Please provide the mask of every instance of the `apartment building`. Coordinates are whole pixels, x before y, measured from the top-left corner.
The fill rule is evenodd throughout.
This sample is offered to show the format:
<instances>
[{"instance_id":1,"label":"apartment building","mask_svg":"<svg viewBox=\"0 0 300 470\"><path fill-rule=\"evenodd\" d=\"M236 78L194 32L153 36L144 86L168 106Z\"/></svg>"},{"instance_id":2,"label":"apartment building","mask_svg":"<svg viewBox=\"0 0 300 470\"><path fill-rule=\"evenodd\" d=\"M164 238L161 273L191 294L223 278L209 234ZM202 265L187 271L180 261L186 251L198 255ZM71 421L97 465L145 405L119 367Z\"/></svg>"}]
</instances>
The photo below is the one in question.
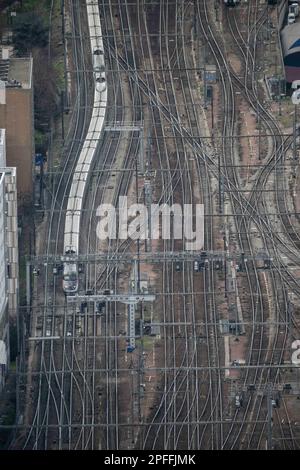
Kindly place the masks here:
<instances>
[{"instance_id":1,"label":"apartment building","mask_svg":"<svg viewBox=\"0 0 300 470\"><path fill-rule=\"evenodd\" d=\"M16 167L19 175L17 186L19 203L30 202L32 198L33 184L34 129L32 71L33 63L32 58L12 58L2 52L2 58L0 62L0 128L6 129L6 162L8 167Z\"/></svg>"},{"instance_id":2,"label":"apartment building","mask_svg":"<svg viewBox=\"0 0 300 470\"><path fill-rule=\"evenodd\" d=\"M10 322L16 323L18 312L18 287L19 283L18 258L18 235L17 212L17 190L16 169L12 167L6 167L5 131L0 128L0 393L5 383L5 378L8 370L10 349L9 340L9 328Z\"/></svg>"}]
</instances>

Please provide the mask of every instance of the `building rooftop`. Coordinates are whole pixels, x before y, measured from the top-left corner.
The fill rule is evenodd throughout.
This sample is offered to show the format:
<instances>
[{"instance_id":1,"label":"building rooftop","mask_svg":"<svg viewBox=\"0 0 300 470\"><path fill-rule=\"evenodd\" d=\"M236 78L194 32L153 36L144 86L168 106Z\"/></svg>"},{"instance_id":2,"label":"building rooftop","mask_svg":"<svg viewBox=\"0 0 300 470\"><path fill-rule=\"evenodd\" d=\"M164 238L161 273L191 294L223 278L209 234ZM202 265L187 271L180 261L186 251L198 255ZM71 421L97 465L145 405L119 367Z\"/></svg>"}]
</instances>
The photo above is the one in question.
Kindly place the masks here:
<instances>
[{"instance_id":1,"label":"building rooftop","mask_svg":"<svg viewBox=\"0 0 300 470\"><path fill-rule=\"evenodd\" d=\"M30 89L32 86L32 72L33 62L31 57L24 58L18 58L0 59L0 80L6 82L6 87L19 87L25 89Z\"/></svg>"}]
</instances>

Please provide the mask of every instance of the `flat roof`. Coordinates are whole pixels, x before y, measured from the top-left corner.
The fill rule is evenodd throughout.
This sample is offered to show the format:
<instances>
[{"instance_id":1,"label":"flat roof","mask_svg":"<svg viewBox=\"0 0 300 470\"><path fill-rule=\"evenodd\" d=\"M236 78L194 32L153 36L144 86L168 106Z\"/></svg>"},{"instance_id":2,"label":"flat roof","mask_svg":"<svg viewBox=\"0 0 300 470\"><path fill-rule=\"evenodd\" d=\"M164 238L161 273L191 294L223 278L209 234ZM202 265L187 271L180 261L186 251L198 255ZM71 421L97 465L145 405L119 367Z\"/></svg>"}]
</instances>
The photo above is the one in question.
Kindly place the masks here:
<instances>
[{"instance_id":1,"label":"flat roof","mask_svg":"<svg viewBox=\"0 0 300 470\"><path fill-rule=\"evenodd\" d=\"M6 175L13 175L13 177L16 173L16 167L4 166L0 166L0 171L1 175L2 173Z\"/></svg>"},{"instance_id":2,"label":"flat roof","mask_svg":"<svg viewBox=\"0 0 300 470\"><path fill-rule=\"evenodd\" d=\"M33 61L31 56L27 58L10 58L9 61L8 75L7 76L8 80L15 80L21 83L23 89L30 89L32 86L32 75Z\"/></svg>"}]
</instances>

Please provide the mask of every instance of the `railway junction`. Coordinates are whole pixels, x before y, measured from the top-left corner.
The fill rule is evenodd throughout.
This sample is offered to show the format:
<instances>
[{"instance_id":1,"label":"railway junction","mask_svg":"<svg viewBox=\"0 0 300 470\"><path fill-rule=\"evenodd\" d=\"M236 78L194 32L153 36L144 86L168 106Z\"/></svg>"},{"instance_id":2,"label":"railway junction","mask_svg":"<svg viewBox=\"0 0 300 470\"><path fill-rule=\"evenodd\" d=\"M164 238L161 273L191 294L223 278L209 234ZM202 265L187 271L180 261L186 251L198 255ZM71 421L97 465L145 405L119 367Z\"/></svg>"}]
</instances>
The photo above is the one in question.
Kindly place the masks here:
<instances>
[{"instance_id":1,"label":"railway junction","mask_svg":"<svg viewBox=\"0 0 300 470\"><path fill-rule=\"evenodd\" d=\"M281 3L257 0L234 2L199 0L65 0L63 12L69 123L57 170L50 169L51 197L45 198L44 217L37 223L35 254L27 258L27 305L22 324L22 367L18 371L19 409L11 449L58 450L159 450L300 449L300 345L300 242L299 128L296 104L292 104L289 87L283 87L285 68L282 55L279 25ZM177 218L173 207L202 206L203 243L196 249L187 249L187 239L174 236ZM131 238L99 237L99 219L115 206L118 225L125 207L118 206L119 197L127 198ZM154 204L171 209L169 237L140 236L144 225L154 225ZM141 218L142 206L147 209L147 217Z\"/></svg>"}]
</instances>

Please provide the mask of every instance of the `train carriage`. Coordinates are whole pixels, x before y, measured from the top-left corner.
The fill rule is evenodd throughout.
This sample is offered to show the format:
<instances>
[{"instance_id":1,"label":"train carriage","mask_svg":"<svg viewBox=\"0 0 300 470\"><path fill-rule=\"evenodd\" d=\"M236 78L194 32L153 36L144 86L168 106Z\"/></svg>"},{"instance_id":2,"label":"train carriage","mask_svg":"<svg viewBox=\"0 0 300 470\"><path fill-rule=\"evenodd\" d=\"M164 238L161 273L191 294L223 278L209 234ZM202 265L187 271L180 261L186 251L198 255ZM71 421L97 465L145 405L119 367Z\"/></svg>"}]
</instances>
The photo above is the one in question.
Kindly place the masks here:
<instances>
[{"instance_id":1,"label":"train carriage","mask_svg":"<svg viewBox=\"0 0 300 470\"><path fill-rule=\"evenodd\" d=\"M229 7L233 7L239 4L240 2L240 0L224 0L224 4Z\"/></svg>"},{"instance_id":2,"label":"train carriage","mask_svg":"<svg viewBox=\"0 0 300 470\"><path fill-rule=\"evenodd\" d=\"M284 27L281 33L281 38L283 54L285 71L286 82L289 84L296 80L300 80L300 23L293 23L295 24L288 25Z\"/></svg>"},{"instance_id":3,"label":"train carriage","mask_svg":"<svg viewBox=\"0 0 300 470\"><path fill-rule=\"evenodd\" d=\"M66 295L70 295L75 294L78 290L78 267L72 256L79 254L79 244L80 226L82 207L85 192L91 166L99 140L101 135L104 122L107 103L107 96L104 53L98 5L92 0L87 0L86 4L87 8L91 48L93 52L93 70L95 85L93 109L92 115L87 135L76 166L71 185L68 201L65 220L64 241L64 253L66 257L71 256L64 262L63 277L63 289Z\"/></svg>"}]
</instances>

